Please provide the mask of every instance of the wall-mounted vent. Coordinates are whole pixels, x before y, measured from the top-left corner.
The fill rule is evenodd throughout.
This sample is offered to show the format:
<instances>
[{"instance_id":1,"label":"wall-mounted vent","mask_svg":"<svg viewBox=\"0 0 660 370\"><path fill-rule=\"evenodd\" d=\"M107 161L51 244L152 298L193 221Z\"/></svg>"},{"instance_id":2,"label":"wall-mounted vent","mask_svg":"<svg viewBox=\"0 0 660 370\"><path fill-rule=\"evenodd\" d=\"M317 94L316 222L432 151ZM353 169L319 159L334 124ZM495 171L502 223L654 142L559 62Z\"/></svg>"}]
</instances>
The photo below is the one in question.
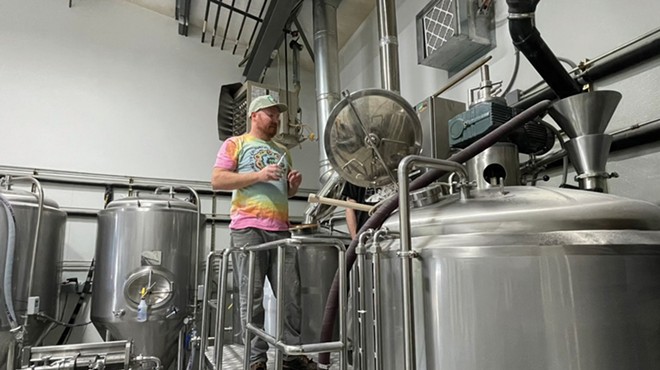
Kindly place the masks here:
<instances>
[{"instance_id":1,"label":"wall-mounted vent","mask_svg":"<svg viewBox=\"0 0 660 370\"><path fill-rule=\"evenodd\" d=\"M495 47L494 18L494 11L491 7L492 2L485 0L433 0L416 16L418 63L429 66L446 70L453 74L485 54Z\"/></svg>"}]
</instances>

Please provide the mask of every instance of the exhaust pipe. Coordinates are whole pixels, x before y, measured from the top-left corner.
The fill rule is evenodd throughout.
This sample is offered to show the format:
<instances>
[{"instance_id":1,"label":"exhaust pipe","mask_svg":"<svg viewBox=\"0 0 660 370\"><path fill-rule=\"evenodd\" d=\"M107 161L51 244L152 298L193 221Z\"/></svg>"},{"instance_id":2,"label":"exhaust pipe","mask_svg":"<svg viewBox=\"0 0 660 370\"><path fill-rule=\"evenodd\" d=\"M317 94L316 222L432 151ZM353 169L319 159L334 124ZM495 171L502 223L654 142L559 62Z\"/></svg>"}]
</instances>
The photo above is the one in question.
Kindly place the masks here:
<instances>
[{"instance_id":1,"label":"exhaust pipe","mask_svg":"<svg viewBox=\"0 0 660 370\"><path fill-rule=\"evenodd\" d=\"M332 110L340 100L340 84L338 54L337 25L337 2L332 0L313 0L314 50L316 56L315 67L315 74L317 86L317 116L320 150L320 182L322 187L331 178L334 171L328 161L324 143L325 126Z\"/></svg>"},{"instance_id":2,"label":"exhaust pipe","mask_svg":"<svg viewBox=\"0 0 660 370\"><path fill-rule=\"evenodd\" d=\"M561 65L559 61L542 38L539 32L534 25L534 19L536 7L540 0L507 0L509 11L508 17L510 34L514 45L518 50L522 52L536 70L547 83L557 96L563 98L578 94L582 91L581 87L576 82Z\"/></svg>"}]
</instances>

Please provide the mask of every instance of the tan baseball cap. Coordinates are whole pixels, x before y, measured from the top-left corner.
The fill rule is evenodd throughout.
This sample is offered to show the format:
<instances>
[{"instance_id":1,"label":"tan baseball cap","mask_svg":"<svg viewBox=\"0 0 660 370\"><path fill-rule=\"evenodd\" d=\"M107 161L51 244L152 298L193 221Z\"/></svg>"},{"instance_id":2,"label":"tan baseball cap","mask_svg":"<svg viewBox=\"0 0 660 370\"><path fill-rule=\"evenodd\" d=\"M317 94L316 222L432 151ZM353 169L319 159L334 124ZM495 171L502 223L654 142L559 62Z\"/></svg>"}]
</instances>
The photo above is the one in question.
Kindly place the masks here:
<instances>
[{"instance_id":1,"label":"tan baseball cap","mask_svg":"<svg viewBox=\"0 0 660 370\"><path fill-rule=\"evenodd\" d=\"M280 112L284 112L288 110L287 105L279 103L270 95L264 95L253 99L249 107L249 115L260 110L272 107L277 107Z\"/></svg>"}]
</instances>

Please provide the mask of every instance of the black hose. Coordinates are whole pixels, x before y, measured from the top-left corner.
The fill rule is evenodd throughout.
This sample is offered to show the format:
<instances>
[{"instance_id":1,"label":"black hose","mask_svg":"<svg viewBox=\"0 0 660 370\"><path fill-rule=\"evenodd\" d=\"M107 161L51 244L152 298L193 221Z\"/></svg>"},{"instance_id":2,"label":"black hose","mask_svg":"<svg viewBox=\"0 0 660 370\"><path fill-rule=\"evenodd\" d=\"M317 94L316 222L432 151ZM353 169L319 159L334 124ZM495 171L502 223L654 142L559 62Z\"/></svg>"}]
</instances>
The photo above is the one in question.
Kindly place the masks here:
<instances>
[{"instance_id":1,"label":"black hose","mask_svg":"<svg viewBox=\"0 0 660 370\"><path fill-rule=\"evenodd\" d=\"M577 83L592 83L611 76L637 66L654 59L660 56L660 36L649 42L622 50L610 56L605 58L591 66L584 72L575 78ZM549 99L553 100L557 97L554 91L549 88L545 88L534 93L524 98L511 106L516 108L523 109L531 106L539 101Z\"/></svg>"},{"instance_id":2,"label":"black hose","mask_svg":"<svg viewBox=\"0 0 660 370\"><path fill-rule=\"evenodd\" d=\"M583 73L579 75L577 79L579 83L586 84L591 83L625 69L656 57L660 55L660 37L656 37L655 39L638 46L624 53L616 54L609 58L604 62L597 62Z\"/></svg>"},{"instance_id":3,"label":"black hose","mask_svg":"<svg viewBox=\"0 0 660 370\"><path fill-rule=\"evenodd\" d=\"M544 41L539 32L534 25L534 13L539 0L506 0L509 7L509 29L512 40L515 47L522 52L536 70L558 96L562 98L574 95L581 92L581 88L562 66L558 59Z\"/></svg>"},{"instance_id":4,"label":"black hose","mask_svg":"<svg viewBox=\"0 0 660 370\"><path fill-rule=\"evenodd\" d=\"M452 156L448 160L460 163L465 162L491 146L515 129L544 113L551 101L542 101L529 108L458 153ZM336 272L327 300L322 325L320 342L328 342L332 340L334 325L338 307L339 289L339 276ZM386 200L358 231L357 235L371 228L378 229L394 210L398 209L398 195L394 195ZM446 171L433 169L410 183L410 192L427 186L442 176ZM347 272L350 270L356 259L355 249L358 243L358 238L354 238L346 252L346 258ZM320 364L329 365L330 353L321 353L318 360Z\"/></svg>"}]
</instances>

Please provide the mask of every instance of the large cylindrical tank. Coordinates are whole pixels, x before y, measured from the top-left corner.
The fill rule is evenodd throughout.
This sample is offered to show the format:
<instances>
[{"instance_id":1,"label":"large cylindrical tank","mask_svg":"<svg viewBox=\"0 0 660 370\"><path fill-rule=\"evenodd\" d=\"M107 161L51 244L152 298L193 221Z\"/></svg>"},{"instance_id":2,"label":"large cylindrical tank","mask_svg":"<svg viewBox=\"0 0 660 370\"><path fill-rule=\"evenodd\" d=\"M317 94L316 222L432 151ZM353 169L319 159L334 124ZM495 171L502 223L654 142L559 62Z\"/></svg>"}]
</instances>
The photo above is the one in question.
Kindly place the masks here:
<instances>
[{"instance_id":1,"label":"large cylindrical tank","mask_svg":"<svg viewBox=\"0 0 660 370\"><path fill-rule=\"evenodd\" d=\"M412 263L413 306L417 369L466 370L489 369L495 370L562 369L601 370L657 368L660 359L660 263L660 208L650 203L622 198L613 195L574 190L533 187L507 187L502 190L493 189L474 191L470 199L461 202L455 195L411 210L412 248L417 254ZM382 288L379 299L383 315L381 330L383 337L382 363L385 369L404 369L401 277L400 240L383 241ZM394 232L399 230L398 213L383 224Z\"/></svg>"},{"instance_id":2,"label":"large cylindrical tank","mask_svg":"<svg viewBox=\"0 0 660 370\"><path fill-rule=\"evenodd\" d=\"M7 261L7 244L8 228L7 217L4 207L0 207L0 276L2 280L0 292L4 297L5 283L5 267L10 264L13 271L11 282L11 294L16 317L20 325L25 325L27 330L27 335L24 339L24 344L33 344L50 323L42 319L38 320L32 318L25 322L28 299L31 263L36 252L35 266L31 287L31 296L39 298L39 312L54 318L58 316L58 296L61 279L61 266L65 232L66 213L60 210L57 203L44 197L39 231L37 236L37 221L39 213L39 196L31 192L19 190L0 190L0 195L6 199L10 204L15 216L15 232L14 255L12 261ZM0 318L0 331L4 332L10 329L4 306ZM35 252L35 237L37 240Z\"/></svg>"},{"instance_id":3,"label":"large cylindrical tank","mask_svg":"<svg viewBox=\"0 0 660 370\"><path fill-rule=\"evenodd\" d=\"M136 353L159 357L165 369L169 366L177 353L177 337L185 316L189 314L193 296L195 255L198 240L203 240L204 217L198 214L197 205L166 195L140 195L112 201L106 209L99 212L95 272L92 297L91 318L98 329L109 334L112 339L134 340ZM146 321L138 321L138 308L143 298L147 306Z\"/></svg>"},{"instance_id":4,"label":"large cylindrical tank","mask_svg":"<svg viewBox=\"0 0 660 370\"><path fill-rule=\"evenodd\" d=\"M298 250L298 258L300 275L302 316L301 321L301 339L303 343L317 343L320 338L322 322L326 303L333 280L338 268L338 250L333 246L328 246L328 248L316 247L302 248ZM347 246L350 242L350 237L346 234L312 225L303 225L292 229L292 237L323 238L333 238L342 240ZM338 326L336 332L335 337L338 337Z\"/></svg>"}]
</instances>

